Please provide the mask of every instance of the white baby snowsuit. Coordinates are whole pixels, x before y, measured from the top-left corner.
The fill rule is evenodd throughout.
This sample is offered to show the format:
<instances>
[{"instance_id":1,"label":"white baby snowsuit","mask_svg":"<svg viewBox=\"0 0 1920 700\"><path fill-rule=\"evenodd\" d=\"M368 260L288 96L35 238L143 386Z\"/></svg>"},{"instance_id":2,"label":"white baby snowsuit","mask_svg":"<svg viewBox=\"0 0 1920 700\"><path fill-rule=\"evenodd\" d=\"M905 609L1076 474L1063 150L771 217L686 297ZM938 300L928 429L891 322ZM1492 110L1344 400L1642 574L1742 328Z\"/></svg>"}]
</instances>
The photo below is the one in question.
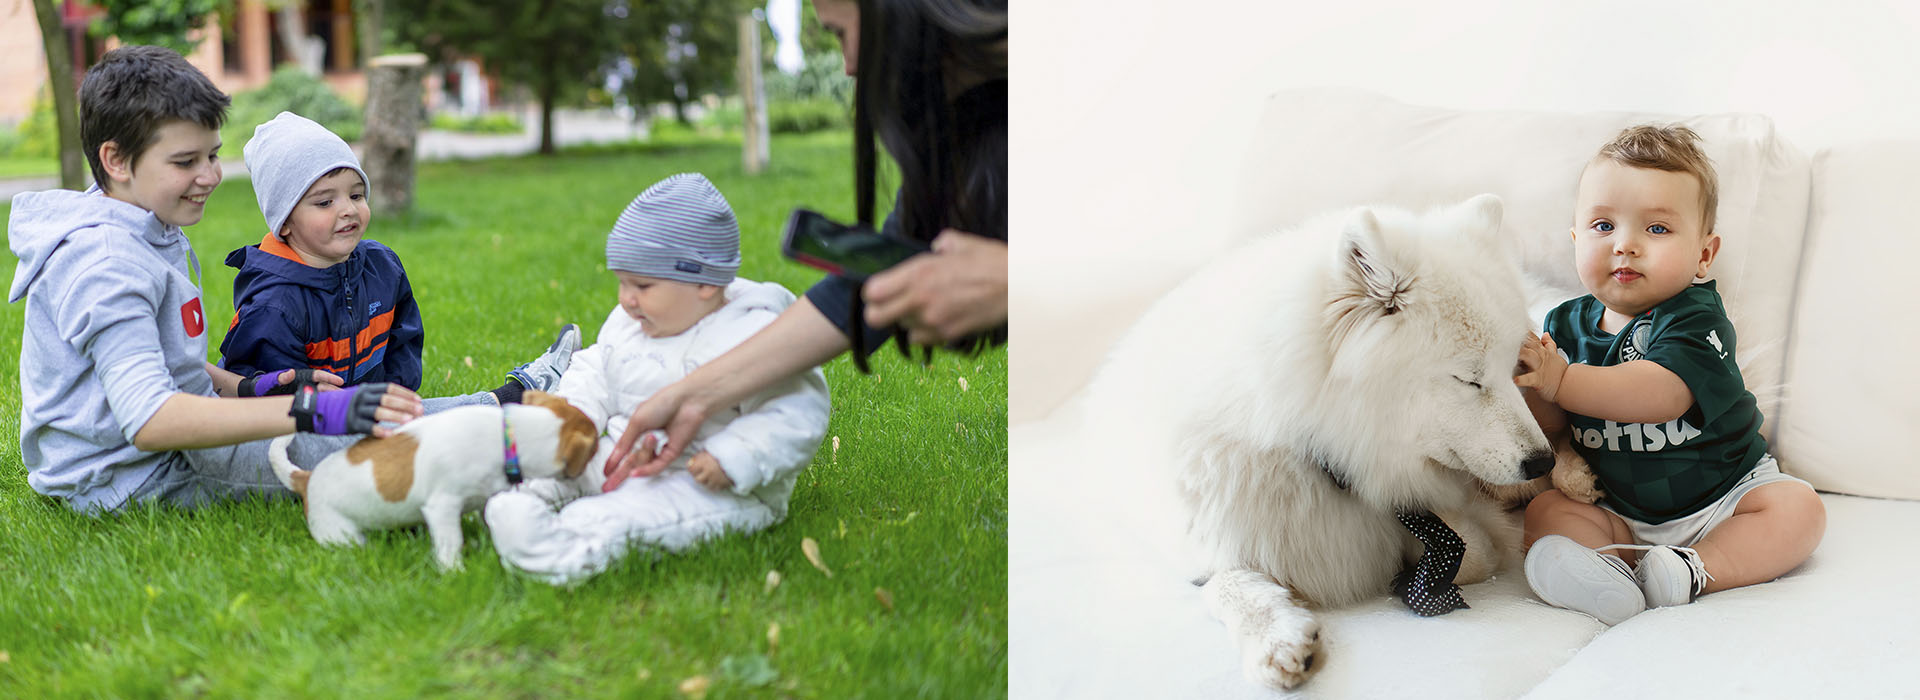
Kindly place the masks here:
<instances>
[{"instance_id":1,"label":"white baby snowsuit","mask_svg":"<svg viewBox=\"0 0 1920 700\"><path fill-rule=\"evenodd\" d=\"M798 473L811 461L828 427L829 396L822 372L816 368L792 377L708 419L679 458L658 476L629 479L611 493L601 494L602 467L632 413L645 399L758 332L796 300L793 294L778 284L736 279L725 288L726 304L675 336L651 339L618 305L612 310L593 346L577 352L554 392L587 414L603 432L598 451L578 483L537 484L493 496L484 515L503 562L556 584L577 581L599 572L636 545L676 551L729 531L752 532L783 520ZM687 460L702 451L712 454L735 485L725 493L700 486L686 469ZM550 503L586 493L554 513Z\"/></svg>"}]
</instances>

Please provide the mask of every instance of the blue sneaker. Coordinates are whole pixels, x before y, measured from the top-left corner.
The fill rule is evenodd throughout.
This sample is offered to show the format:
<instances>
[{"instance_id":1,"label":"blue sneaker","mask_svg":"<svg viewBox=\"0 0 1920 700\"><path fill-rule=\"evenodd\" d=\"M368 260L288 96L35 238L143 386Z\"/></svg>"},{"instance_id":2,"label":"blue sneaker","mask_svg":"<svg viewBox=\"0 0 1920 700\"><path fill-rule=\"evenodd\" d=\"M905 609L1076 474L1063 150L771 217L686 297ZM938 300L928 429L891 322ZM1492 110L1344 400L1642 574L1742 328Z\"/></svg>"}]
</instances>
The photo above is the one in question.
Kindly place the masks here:
<instances>
[{"instance_id":1,"label":"blue sneaker","mask_svg":"<svg viewBox=\"0 0 1920 700\"><path fill-rule=\"evenodd\" d=\"M571 355L581 347L581 335L577 324L567 324L561 331L555 342L539 357L510 371L507 375L520 383L525 390L552 391L570 364Z\"/></svg>"}]
</instances>

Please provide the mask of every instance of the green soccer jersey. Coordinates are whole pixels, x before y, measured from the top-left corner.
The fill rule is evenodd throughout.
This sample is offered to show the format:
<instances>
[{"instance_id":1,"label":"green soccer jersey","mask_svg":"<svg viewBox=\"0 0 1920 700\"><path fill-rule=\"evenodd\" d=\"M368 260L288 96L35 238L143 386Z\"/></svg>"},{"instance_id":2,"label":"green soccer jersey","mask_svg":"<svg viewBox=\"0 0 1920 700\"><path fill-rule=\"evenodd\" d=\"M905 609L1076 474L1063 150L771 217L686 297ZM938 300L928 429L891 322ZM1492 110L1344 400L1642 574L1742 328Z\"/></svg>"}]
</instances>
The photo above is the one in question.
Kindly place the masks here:
<instances>
[{"instance_id":1,"label":"green soccer jersey","mask_svg":"<svg viewBox=\"0 0 1920 700\"><path fill-rule=\"evenodd\" d=\"M1605 502L1619 514L1654 525L1693 513L1723 497L1768 451L1759 430L1763 420L1752 394L1745 387L1735 357L1735 335L1713 281L1692 286L1632 320L1620 334L1608 334L1598 328L1605 307L1591 294L1563 303L1549 313L1543 326L1569 363L1608 367L1645 358L1676 374L1691 391L1694 403L1679 419L1661 424L1624 424L1568 413L1576 449L1591 465L1605 493Z\"/></svg>"}]
</instances>

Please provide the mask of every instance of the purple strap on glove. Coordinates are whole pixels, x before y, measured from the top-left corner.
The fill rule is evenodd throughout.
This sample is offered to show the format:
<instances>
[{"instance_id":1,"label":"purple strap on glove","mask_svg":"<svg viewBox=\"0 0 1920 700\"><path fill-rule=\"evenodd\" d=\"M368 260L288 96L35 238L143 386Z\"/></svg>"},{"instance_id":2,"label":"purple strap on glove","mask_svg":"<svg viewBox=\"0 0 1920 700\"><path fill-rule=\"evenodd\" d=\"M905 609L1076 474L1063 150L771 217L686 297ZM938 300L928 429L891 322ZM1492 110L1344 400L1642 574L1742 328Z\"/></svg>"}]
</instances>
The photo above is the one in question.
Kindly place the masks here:
<instances>
[{"instance_id":1,"label":"purple strap on glove","mask_svg":"<svg viewBox=\"0 0 1920 700\"><path fill-rule=\"evenodd\" d=\"M315 384L315 370L308 368L295 369L292 381L282 385L277 380L285 370L264 372L242 379L237 388L237 396L248 397L293 394L302 386Z\"/></svg>"},{"instance_id":2,"label":"purple strap on glove","mask_svg":"<svg viewBox=\"0 0 1920 700\"><path fill-rule=\"evenodd\" d=\"M329 435L370 433L377 422L375 414L389 384L382 382L360 385L323 393L310 385L302 386L296 394L289 415L295 418L297 431Z\"/></svg>"}]
</instances>

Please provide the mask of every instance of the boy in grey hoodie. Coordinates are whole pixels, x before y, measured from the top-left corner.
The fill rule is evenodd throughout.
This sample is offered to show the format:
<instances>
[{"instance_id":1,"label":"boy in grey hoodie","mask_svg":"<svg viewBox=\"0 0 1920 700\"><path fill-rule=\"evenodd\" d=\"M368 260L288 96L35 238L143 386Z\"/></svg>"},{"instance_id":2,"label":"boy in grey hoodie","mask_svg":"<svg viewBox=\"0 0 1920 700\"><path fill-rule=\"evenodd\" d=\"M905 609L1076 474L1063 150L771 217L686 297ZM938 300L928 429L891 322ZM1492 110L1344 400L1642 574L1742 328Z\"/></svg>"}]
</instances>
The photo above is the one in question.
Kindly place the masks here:
<instances>
[{"instance_id":1,"label":"boy in grey hoodie","mask_svg":"<svg viewBox=\"0 0 1920 700\"><path fill-rule=\"evenodd\" d=\"M19 259L8 300L26 302L21 353L21 453L33 488L87 514L116 510L131 502L158 500L189 507L252 493L283 493L266 460L266 439L296 431L321 434L388 433L378 422L404 422L422 413L418 395L400 385L370 384L324 392L342 381L332 374L284 372L271 383L280 396L233 398L241 377L207 363L206 325L198 285L199 263L181 227L199 222L207 197L221 180L218 131L230 100L176 53L160 47L130 46L110 51L88 71L79 91L82 139L97 186L84 193L53 190L15 195L8 228L8 246ZM353 440L315 436L294 441L294 459L310 464Z\"/></svg>"}]
</instances>

